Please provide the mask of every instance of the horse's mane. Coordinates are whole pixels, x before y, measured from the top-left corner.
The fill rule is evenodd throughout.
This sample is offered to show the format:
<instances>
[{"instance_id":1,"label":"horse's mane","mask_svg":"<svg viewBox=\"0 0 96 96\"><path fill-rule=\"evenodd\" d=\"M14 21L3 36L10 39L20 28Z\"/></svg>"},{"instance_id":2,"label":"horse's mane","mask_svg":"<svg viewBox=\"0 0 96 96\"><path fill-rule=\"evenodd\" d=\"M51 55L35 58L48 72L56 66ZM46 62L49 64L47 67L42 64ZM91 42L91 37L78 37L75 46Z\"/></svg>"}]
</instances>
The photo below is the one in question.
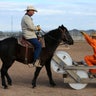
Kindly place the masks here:
<instances>
[{"instance_id":1,"label":"horse's mane","mask_svg":"<svg viewBox=\"0 0 96 96\"><path fill-rule=\"evenodd\" d=\"M51 30L44 35L54 35L54 32L55 34L57 30L58 32L58 28L56 29Z\"/></svg>"},{"instance_id":2,"label":"horse's mane","mask_svg":"<svg viewBox=\"0 0 96 96\"><path fill-rule=\"evenodd\" d=\"M59 29L59 28L55 28L57 29L54 29L45 34L44 38L45 36L45 40L47 39L50 40L48 39L52 40L53 38L54 41L58 41L59 37L60 39L61 33Z\"/></svg>"},{"instance_id":3,"label":"horse's mane","mask_svg":"<svg viewBox=\"0 0 96 96\"><path fill-rule=\"evenodd\" d=\"M57 45L58 47L60 35L61 32L58 31L61 31L57 28L58 29L54 29L50 31L44 35L45 43L46 46L49 50L50 48L50 47L54 49L54 47L55 49Z\"/></svg>"}]
</instances>

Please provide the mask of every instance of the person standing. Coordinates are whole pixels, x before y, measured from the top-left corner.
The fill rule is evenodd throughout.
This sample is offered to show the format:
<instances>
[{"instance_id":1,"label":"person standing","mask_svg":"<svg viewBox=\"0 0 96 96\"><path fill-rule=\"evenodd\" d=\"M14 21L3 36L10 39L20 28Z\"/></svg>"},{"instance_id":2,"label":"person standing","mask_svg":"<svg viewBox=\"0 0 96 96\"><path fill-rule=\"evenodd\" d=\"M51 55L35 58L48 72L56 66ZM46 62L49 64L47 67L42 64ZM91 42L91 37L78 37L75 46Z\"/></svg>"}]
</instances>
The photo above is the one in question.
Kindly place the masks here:
<instances>
[{"instance_id":1,"label":"person standing","mask_svg":"<svg viewBox=\"0 0 96 96\"><path fill-rule=\"evenodd\" d=\"M38 11L31 5L26 7L28 8L25 10L26 12L21 21L21 25L22 31L24 38L32 44L34 45L34 50L35 48L33 57L34 61L33 59L33 65L37 67L42 67L40 64L39 58L41 51L42 47L41 44L38 39L35 32L38 31L42 30L41 29L39 25L35 26L33 22L33 19L30 17L33 16L35 13L36 12Z\"/></svg>"}]
</instances>

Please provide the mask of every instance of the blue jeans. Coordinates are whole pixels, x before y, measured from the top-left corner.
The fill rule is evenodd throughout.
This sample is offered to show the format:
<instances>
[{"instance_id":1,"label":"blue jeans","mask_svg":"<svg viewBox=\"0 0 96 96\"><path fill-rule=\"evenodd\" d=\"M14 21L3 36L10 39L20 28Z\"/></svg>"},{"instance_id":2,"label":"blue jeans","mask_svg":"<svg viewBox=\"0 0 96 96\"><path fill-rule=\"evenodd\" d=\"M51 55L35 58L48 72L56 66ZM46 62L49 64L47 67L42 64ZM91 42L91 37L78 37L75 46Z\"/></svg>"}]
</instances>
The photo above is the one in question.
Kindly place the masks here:
<instances>
[{"instance_id":1,"label":"blue jeans","mask_svg":"<svg viewBox=\"0 0 96 96\"><path fill-rule=\"evenodd\" d=\"M34 61L39 58L41 52L42 46L40 42L39 42L37 38L33 38L31 39L27 39L32 45L33 43L34 48L35 48L33 57Z\"/></svg>"}]
</instances>

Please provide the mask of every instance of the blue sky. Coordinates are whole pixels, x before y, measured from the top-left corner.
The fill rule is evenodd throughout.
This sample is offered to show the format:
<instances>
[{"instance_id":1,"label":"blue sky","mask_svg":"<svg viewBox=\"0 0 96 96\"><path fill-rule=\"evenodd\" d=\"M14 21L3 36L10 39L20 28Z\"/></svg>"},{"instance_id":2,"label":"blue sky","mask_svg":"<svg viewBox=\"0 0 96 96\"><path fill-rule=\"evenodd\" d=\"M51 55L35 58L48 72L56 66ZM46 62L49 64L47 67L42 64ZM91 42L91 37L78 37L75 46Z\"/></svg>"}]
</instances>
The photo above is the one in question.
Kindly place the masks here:
<instances>
[{"instance_id":1,"label":"blue sky","mask_svg":"<svg viewBox=\"0 0 96 96\"><path fill-rule=\"evenodd\" d=\"M69 30L73 29L86 30L92 29L96 29L96 0L3 0L1 1L0 2L0 31L21 31L21 20L25 12L24 10L26 9L27 5L32 5L39 11L32 17L34 21L35 26L36 25L41 25L41 28L44 30L51 30L58 27L58 26L62 24L68 28Z\"/></svg>"}]
</instances>

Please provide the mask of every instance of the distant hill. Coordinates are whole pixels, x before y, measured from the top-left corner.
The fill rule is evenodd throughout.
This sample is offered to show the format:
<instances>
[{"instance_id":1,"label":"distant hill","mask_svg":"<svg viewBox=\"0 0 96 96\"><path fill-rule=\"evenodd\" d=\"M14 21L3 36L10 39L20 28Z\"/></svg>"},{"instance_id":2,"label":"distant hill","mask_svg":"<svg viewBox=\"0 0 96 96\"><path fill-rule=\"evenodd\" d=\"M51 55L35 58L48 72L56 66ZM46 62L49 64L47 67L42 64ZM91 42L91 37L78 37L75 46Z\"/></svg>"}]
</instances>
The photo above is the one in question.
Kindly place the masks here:
<instances>
[{"instance_id":1,"label":"distant hill","mask_svg":"<svg viewBox=\"0 0 96 96\"><path fill-rule=\"evenodd\" d=\"M96 30L92 29L88 30L82 30L72 29L74 30L69 30L69 31L71 35L75 35L78 36L76 35L81 36L81 32L80 34L81 31L85 32L89 34L94 33L96 33Z\"/></svg>"},{"instance_id":2,"label":"distant hill","mask_svg":"<svg viewBox=\"0 0 96 96\"><path fill-rule=\"evenodd\" d=\"M90 36L91 33L95 33L96 31L96 30L92 29L88 30L84 30L72 29L73 30L69 30L69 31L72 36L74 40L84 40L84 39L81 33L79 32L83 31L89 34ZM22 32L18 31L19 32L4 32L0 31L0 39L5 38L3 37L8 37L13 36L18 38L18 37L22 35ZM46 32L47 34L47 31Z\"/></svg>"}]
</instances>

